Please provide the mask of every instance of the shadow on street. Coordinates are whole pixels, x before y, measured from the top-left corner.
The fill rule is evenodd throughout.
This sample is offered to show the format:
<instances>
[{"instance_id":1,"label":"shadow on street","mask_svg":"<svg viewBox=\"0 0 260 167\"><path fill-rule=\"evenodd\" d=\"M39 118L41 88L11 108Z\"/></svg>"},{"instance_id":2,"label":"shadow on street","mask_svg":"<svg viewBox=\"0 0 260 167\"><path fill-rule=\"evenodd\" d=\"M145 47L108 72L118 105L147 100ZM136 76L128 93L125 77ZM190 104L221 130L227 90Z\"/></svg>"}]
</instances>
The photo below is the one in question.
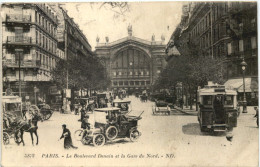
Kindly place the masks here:
<instances>
[{"instance_id":1,"label":"shadow on street","mask_svg":"<svg viewBox=\"0 0 260 167\"><path fill-rule=\"evenodd\" d=\"M201 132L200 129L199 123L188 123L187 125L183 125L182 128L182 132L185 134L190 135L194 135L209 136L213 136L222 137L226 135L225 132Z\"/></svg>"}]
</instances>

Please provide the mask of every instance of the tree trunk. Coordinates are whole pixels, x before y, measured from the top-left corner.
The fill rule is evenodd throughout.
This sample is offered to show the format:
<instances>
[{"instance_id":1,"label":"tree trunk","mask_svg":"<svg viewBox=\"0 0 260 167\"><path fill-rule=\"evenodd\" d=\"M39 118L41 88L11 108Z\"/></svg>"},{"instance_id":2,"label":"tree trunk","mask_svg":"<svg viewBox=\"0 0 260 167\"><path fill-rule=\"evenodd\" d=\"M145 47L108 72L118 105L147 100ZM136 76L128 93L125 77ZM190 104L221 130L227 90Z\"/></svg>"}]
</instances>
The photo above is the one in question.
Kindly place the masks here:
<instances>
[{"instance_id":1,"label":"tree trunk","mask_svg":"<svg viewBox=\"0 0 260 167\"><path fill-rule=\"evenodd\" d=\"M198 95L197 88L195 88L196 96L196 111L198 111Z\"/></svg>"},{"instance_id":2,"label":"tree trunk","mask_svg":"<svg viewBox=\"0 0 260 167\"><path fill-rule=\"evenodd\" d=\"M190 106L190 110L192 110L192 103L193 105L192 100L192 96L191 87L189 83L189 92Z\"/></svg>"}]
</instances>

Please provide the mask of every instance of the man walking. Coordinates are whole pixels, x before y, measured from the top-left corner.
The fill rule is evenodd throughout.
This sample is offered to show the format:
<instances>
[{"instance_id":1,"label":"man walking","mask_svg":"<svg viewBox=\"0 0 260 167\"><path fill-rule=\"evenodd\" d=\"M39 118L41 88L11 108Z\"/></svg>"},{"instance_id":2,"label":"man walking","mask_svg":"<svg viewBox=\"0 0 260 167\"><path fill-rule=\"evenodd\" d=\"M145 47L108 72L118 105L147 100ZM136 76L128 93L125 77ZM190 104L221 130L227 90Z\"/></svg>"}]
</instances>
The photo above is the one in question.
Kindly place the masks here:
<instances>
[{"instance_id":1,"label":"man walking","mask_svg":"<svg viewBox=\"0 0 260 167\"><path fill-rule=\"evenodd\" d=\"M72 149L77 149L77 147L73 146L71 137L71 133L70 133L69 129L67 129L65 124L62 125L63 131L62 135L59 140L63 138L64 138L64 148L67 149L74 148Z\"/></svg>"}]
</instances>

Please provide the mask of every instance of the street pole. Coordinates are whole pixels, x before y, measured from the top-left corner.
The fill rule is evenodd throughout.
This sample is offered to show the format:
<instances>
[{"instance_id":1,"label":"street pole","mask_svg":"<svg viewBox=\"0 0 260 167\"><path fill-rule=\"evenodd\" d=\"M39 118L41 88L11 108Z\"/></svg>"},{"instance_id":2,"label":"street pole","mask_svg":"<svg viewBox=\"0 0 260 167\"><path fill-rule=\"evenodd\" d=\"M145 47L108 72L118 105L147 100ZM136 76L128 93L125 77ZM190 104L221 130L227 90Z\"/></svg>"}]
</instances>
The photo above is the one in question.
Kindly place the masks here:
<instances>
[{"instance_id":1,"label":"street pole","mask_svg":"<svg viewBox=\"0 0 260 167\"><path fill-rule=\"evenodd\" d=\"M21 62L21 54L20 56L21 52L18 52L19 60L19 64L18 62L19 65L19 69L18 67L19 73L19 97L21 97L21 68L20 70Z\"/></svg>"},{"instance_id":2,"label":"street pole","mask_svg":"<svg viewBox=\"0 0 260 167\"><path fill-rule=\"evenodd\" d=\"M245 71L247 64L244 60L244 56L243 59L243 60L240 65L242 66L243 76L243 97L244 95L243 100L243 109L242 113L247 113L247 104L245 90Z\"/></svg>"},{"instance_id":3,"label":"street pole","mask_svg":"<svg viewBox=\"0 0 260 167\"><path fill-rule=\"evenodd\" d=\"M243 70L243 113L247 113L247 104L245 103L247 103L246 99L245 88L245 70Z\"/></svg>"}]
</instances>

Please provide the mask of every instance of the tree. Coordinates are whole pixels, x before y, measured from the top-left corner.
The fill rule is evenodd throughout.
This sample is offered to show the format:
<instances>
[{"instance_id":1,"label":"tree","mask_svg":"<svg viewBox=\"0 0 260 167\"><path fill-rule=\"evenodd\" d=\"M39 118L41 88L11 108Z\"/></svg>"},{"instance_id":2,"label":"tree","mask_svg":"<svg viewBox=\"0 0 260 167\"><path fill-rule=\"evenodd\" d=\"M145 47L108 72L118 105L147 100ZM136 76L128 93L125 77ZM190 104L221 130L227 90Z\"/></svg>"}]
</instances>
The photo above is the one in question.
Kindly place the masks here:
<instances>
[{"instance_id":1,"label":"tree","mask_svg":"<svg viewBox=\"0 0 260 167\"><path fill-rule=\"evenodd\" d=\"M106 70L105 68L100 62L99 58L92 56L88 56L86 57L74 57L67 60L61 60L57 62L56 68L54 68L51 72L53 80L60 88L65 88L67 83L67 74L68 76L68 87L74 90L91 89L105 89L110 86L110 80L107 74L106 75Z\"/></svg>"}]
</instances>

